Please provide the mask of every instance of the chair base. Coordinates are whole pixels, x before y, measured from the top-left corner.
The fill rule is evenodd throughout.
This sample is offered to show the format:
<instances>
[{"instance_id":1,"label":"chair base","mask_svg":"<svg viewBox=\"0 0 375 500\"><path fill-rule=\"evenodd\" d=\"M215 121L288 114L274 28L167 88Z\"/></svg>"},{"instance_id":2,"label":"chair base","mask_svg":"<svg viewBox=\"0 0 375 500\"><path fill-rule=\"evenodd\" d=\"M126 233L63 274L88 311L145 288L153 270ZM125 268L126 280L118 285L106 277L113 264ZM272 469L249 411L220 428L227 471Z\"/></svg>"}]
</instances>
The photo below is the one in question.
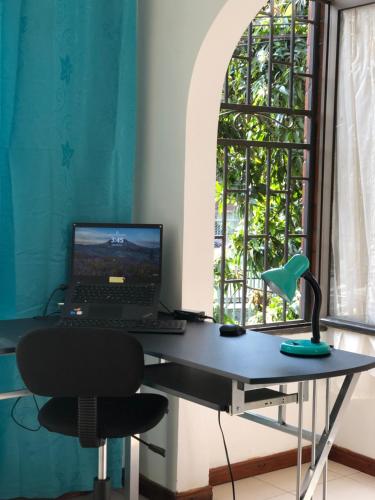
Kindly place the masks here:
<instances>
[{"instance_id":1,"label":"chair base","mask_svg":"<svg viewBox=\"0 0 375 500\"><path fill-rule=\"evenodd\" d=\"M110 478L99 480L101 479L95 478L94 481L94 489L92 495L93 500L111 500L112 495L111 486L111 482Z\"/></svg>"}]
</instances>

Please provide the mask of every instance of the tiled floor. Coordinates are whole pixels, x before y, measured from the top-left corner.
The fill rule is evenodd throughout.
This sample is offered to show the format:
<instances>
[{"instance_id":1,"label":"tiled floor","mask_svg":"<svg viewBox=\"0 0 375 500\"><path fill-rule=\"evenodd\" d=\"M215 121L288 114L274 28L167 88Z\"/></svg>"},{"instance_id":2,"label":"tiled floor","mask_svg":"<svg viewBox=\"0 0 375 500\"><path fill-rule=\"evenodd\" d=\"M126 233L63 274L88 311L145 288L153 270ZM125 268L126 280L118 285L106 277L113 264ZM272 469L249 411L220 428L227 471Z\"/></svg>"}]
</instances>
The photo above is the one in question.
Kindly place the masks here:
<instances>
[{"instance_id":1,"label":"tiled floor","mask_svg":"<svg viewBox=\"0 0 375 500\"><path fill-rule=\"evenodd\" d=\"M278 500L295 500L295 492L296 470L295 466L290 468L281 470L261 475L251 478L240 480L236 482L236 500L265 500L269 499ZM329 462L328 487L328 500L375 500L375 478L334 462ZM231 485L228 483L214 488L213 500L232 500L232 494ZM317 493L314 496L314 500L322 500L322 485L320 480ZM305 463L304 470L308 467Z\"/></svg>"},{"instance_id":2,"label":"tiled floor","mask_svg":"<svg viewBox=\"0 0 375 500\"><path fill-rule=\"evenodd\" d=\"M250 478L236 481L236 500L295 500L295 491L296 471L296 467L292 467ZM345 466L334 462L329 462L328 487L328 500L375 500L375 477L367 475ZM213 488L213 500L232 500L232 491L230 482ZM320 480L317 493L313 496L314 500L322 500L322 485ZM304 464L304 472L309 465ZM140 496L139 500L148 500Z\"/></svg>"}]
</instances>

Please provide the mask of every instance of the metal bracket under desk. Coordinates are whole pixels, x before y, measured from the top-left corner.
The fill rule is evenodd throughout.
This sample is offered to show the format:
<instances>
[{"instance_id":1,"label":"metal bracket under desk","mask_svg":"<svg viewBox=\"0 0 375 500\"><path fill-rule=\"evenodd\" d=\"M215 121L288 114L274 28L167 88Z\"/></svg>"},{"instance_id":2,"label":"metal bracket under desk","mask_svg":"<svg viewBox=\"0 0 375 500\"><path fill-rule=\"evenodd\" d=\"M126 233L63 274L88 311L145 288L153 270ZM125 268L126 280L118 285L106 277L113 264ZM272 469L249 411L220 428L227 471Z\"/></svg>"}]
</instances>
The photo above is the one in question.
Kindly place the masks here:
<instances>
[{"instance_id":1,"label":"metal bracket under desk","mask_svg":"<svg viewBox=\"0 0 375 500\"><path fill-rule=\"evenodd\" d=\"M248 410L277 406L298 402L298 393L288 394L268 388L258 388L249 390L242 384L222 376L210 373L197 369L180 365L175 363L163 363L145 366L144 385L148 386L207 407L215 410L226 411L233 415L241 414Z\"/></svg>"},{"instance_id":2,"label":"metal bracket under desk","mask_svg":"<svg viewBox=\"0 0 375 500\"><path fill-rule=\"evenodd\" d=\"M266 388L262 388L247 390L248 385L232 380L232 393L230 409L230 415L236 415L241 414L247 411L261 408L274 407L298 402L298 394L294 393L288 394L284 392Z\"/></svg>"}]
</instances>

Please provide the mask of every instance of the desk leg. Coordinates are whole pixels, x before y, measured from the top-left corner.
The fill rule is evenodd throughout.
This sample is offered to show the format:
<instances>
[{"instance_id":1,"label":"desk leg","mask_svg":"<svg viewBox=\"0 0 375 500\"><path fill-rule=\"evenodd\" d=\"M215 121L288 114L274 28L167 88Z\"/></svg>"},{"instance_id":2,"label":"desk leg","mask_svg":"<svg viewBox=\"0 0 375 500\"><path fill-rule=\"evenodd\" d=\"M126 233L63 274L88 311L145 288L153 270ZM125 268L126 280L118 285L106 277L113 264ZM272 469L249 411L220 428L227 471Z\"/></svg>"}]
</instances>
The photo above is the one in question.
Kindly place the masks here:
<instances>
[{"instance_id":1,"label":"desk leg","mask_svg":"<svg viewBox=\"0 0 375 500\"><path fill-rule=\"evenodd\" d=\"M329 396L330 384L330 380L326 378L326 383L325 406L325 432L327 433L329 432L330 418L330 403ZM323 474L323 500L326 500L327 496L328 478L328 455L324 465Z\"/></svg>"},{"instance_id":2,"label":"desk leg","mask_svg":"<svg viewBox=\"0 0 375 500\"><path fill-rule=\"evenodd\" d=\"M317 407L317 381L313 379L313 385L312 408L312 438L311 459L311 463L310 467L313 472L315 468L316 456L316 429Z\"/></svg>"},{"instance_id":3,"label":"desk leg","mask_svg":"<svg viewBox=\"0 0 375 500\"><path fill-rule=\"evenodd\" d=\"M352 374L346 376L340 390L329 416L327 417L328 427L323 433L317 446L315 466L314 470L309 469L305 477L298 500L311 500L319 479L326 464L331 447L338 432L341 421L356 386L360 373ZM327 383L326 391L329 391L329 386Z\"/></svg>"},{"instance_id":4,"label":"desk leg","mask_svg":"<svg viewBox=\"0 0 375 500\"><path fill-rule=\"evenodd\" d=\"M302 461L302 442L303 434L302 436L303 426L303 382L298 382L298 433L297 438L298 436L297 459L297 476L296 495L296 499L299 500L301 492L301 483Z\"/></svg>"},{"instance_id":5,"label":"desk leg","mask_svg":"<svg viewBox=\"0 0 375 500\"><path fill-rule=\"evenodd\" d=\"M135 439L131 439L131 437L125 437L124 440L124 463L125 471L124 478L125 500L139 500L139 442Z\"/></svg>"}]
</instances>

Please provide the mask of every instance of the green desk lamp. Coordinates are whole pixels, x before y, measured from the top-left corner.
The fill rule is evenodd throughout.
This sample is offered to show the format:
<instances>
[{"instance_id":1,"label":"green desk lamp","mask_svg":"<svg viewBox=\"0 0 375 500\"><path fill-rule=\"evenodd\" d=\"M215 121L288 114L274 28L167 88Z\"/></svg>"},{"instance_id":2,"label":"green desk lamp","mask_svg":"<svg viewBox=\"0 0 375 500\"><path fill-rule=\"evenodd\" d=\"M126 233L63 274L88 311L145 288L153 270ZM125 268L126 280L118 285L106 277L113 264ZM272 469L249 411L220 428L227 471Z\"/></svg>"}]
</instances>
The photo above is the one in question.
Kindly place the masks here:
<instances>
[{"instance_id":1,"label":"green desk lamp","mask_svg":"<svg viewBox=\"0 0 375 500\"><path fill-rule=\"evenodd\" d=\"M318 356L322 356L330 354L330 348L329 344L320 341L319 317L322 297L320 287L315 278L309 270L310 263L307 257L303 255L297 254L290 259L285 266L278 268L268 270L262 273L261 277L265 281L272 291L288 301L292 301L296 291L297 285L297 281L301 276L309 283L313 290L314 294L314 306L312 316L312 329L313 337L309 340L287 340L282 343L280 349L282 353L298 356L304 356L309 357Z\"/></svg>"}]
</instances>

